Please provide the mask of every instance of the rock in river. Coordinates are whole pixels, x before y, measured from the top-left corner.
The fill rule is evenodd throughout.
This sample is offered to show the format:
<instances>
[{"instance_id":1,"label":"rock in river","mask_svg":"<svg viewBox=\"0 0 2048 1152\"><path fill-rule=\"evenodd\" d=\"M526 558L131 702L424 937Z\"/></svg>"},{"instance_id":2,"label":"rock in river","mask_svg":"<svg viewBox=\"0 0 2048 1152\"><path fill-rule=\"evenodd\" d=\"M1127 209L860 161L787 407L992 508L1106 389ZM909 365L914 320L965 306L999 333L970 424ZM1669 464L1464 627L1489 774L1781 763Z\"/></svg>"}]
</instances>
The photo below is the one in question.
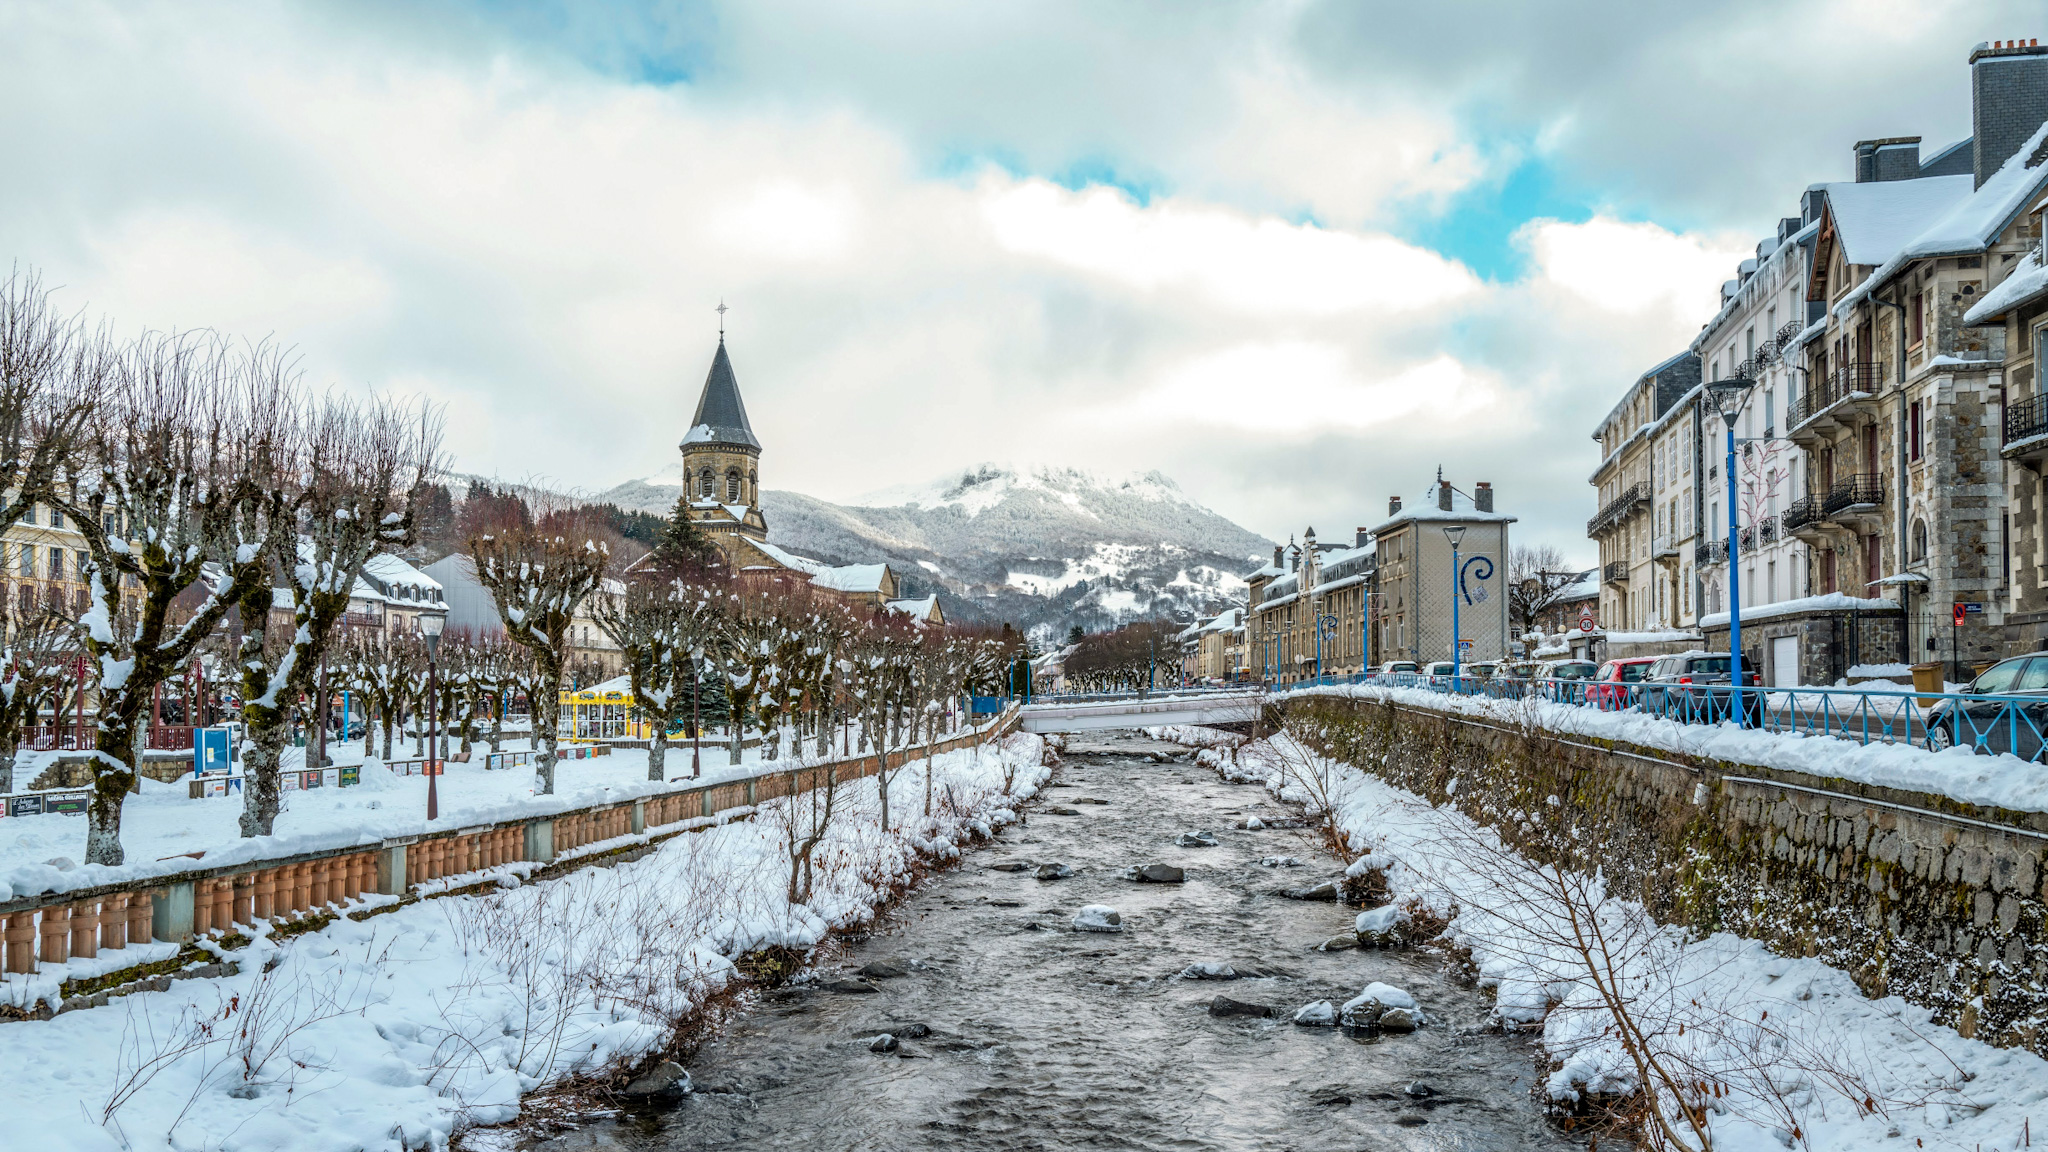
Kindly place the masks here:
<instances>
[{"instance_id":1,"label":"rock in river","mask_svg":"<svg viewBox=\"0 0 2048 1152\"><path fill-rule=\"evenodd\" d=\"M1181 834L1175 842L1178 847L1213 847L1218 846L1219 842L1213 832L1205 830Z\"/></svg>"},{"instance_id":2,"label":"rock in river","mask_svg":"<svg viewBox=\"0 0 2048 1152\"><path fill-rule=\"evenodd\" d=\"M1135 867L1126 871L1125 879L1144 883L1161 883L1176 884L1185 882L1185 873L1181 868L1155 863Z\"/></svg>"},{"instance_id":3,"label":"rock in river","mask_svg":"<svg viewBox=\"0 0 2048 1152\"><path fill-rule=\"evenodd\" d=\"M1050 815L1071 816L1080 815L1079 811L1073 808L1061 806L1054 806L1044 809L1045 813Z\"/></svg>"},{"instance_id":4,"label":"rock in river","mask_svg":"<svg viewBox=\"0 0 2048 1152\"><path fill-rule=\"evenodd\" d=\"M1337 1010L1335 1005L1327 1000L1319 1000L1305 1005L1296 1011L1292 1019L1295 1024L1305 1026L1334 1026L1337 1022Z\"/></svg>"},{"instance_id":5,"label":"rock in river","mask_svg":"<svg viewBox=\"0 0 2048 1152\"><path fill-rule=\"evenodd\" d=\"M1419 1026L1421 1018L1420 1010L1409 1008L1391 1008L1380 1014L1376 1025L1382 1030L1389 1032L1412 1032Z\"/></svg>"},{"instance_id":6,"label":"rock in river","mask_svg":"<svg viewBox=\"0 0 2048 1152\"><path fill-rule=\"evenodd\" d=\"M1179 974L1182 979L1203 980L1235 980L1240 976L1231 964L1220 962L1200 962L1186 967Z\"/></svg>"},{"instance_id":7,"label":"rock in river","mask_svg":"<svg viewBox=\"0 0 2048 1152\"><path fill-rule=\"evenodd\" d=\"M1079 931L1102 932L1121 932L1124 926L1119 913L1114 909L1105 905L1089 905L1081 909L1073 919L1073 927Z\"/></svg>"},{"instance_id":8,"label":"rock in river","mask_svg":"<svg viewBox=\"0 0 2048 1152\"><path fill-rule=\"evenodd\" d=\"M1265 1005L1237 1001L1227 997L1218 996L1211 1001L1208 1008L1209 1015L1216 1017L1271 1017L1273 1013L1272 1009Z\"/></svg>"},{"instance_id":9,"label":"rock in river","mask_svg":"<svg viewBox=\"0 0 2048 1152\"><path fill-rule=\"evenodd\" d=\"M895 1035L885 1033L874 1038L869 1045L870 1050L877 1053L895 1053L900 1045Z\"/></svg>"},{"instance_id":10,"label":"rock in river","mask_svg":"<svg viewBox=\"0 0 2048 1152\"><path fill-rule=\"evenodd\" d=\"M1383 947L1394 946L1403 942L1401 927L1409 921L1409 912L1392 904L1360 913L1355 922L1355 934L1359 943Z\"/></svg>"},{"instance_id":11,"label":"rock in river","mask_svg":"<svg viewBox=\"0 0 2048 1152\"><path fill-rule=\"evenodd\" d=\"M989 866L991 870L1007 872L1021 872L1031 870L1032 864L1027 861L1006 861Z\"/></svg>"},{"instance_id":12,"label":"rock in river","mask_svg":"<svg viewBox=\"0 0 2048 1152\"><path fill-rule=\"evenodd\" d=\"M1288 867L1299 867L1303 863L1298 859L1290 855L1276 855L1263 857L1257 862L1262 866L1271 868Z\"/></svg>"},{"instance_id":13,"label":"rock in river","mask_svg":"<svg viewBox=\"0 0 2048 1152\"><path fill-rule=\"evenodd\" d=\"M900 961L886 960L872 961L857 970L857 975L874 979L889 979L907 976L910 971L910 967Z\"/></svg>"},{"instance_id":14,"label":"rock in river","mask_svg":"<svg viewBox=\"0 0 2048 1152\"><path fill-rule=\"evenodd\" d=\"M849 978L841 978L825 982L820 986L826 991L845 994L864 994L875 993L880 990L874 985L864 980Z\"/></svg>"},{"instance_id":15,"label":"rock in river","mask_svg":"<svg viewBox=\"0 0 2048 1152\"><path fill-rule=\"evenodd\" d=\"M1041 865L1036 872L1036 878L1040 880L1057 880L1071 877L1074 873L1073 868L1062 863L1053 862Z\"/></svg>"},{"instance_id":16,"label":"rock in river","mask_svg":"<svg viewBox=\"0 0 2048 1152\"><path fill-rule=\"evenodd\" d=\"M1310 901L1335 901L1340 897L1336 882L1327 881L1313 886L1283 889L1279 894L1288 899Z\"/></svg>"},{"instance_id":17,"label":"rock in river","mask_svg":"<svg viewBox=\"0 0 2048 1152\"><path fill-rule=\"evenodd\" d=\"M1379 1026L1394 1030L1412 1031L1421 1019L1417 1003L1409 993L1390 985L1375 981L1367 985L1360 994L1343 1004L1339 1011L1340 1023L1353 1026ZM1396 1009L1410 1014L1405 1018L1406 1028L1388 1027L1382 1020Z\"/></svg>"},{"instance_id":18,"label":"rock in river","mask_svg":"<svg viewBox=\"0 0 2048 1152\"><path fill-rule=\"evenodd\" d=\"M664 1061L627 1084L622 1093L629 1096L679 1095L691 1092L691 1082L688 1072L672 1061Z\"/></svg>"}]
</instances>

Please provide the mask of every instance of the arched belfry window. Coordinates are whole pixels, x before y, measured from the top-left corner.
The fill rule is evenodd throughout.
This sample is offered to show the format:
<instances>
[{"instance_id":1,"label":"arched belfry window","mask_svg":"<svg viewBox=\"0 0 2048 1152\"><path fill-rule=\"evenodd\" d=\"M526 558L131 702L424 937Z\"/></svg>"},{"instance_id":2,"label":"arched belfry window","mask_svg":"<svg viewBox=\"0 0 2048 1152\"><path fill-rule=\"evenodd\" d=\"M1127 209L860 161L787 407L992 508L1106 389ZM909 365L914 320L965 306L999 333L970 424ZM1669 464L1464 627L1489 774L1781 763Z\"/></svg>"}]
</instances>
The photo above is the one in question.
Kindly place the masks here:
<instances>
[{"instance_id":1,"label":"arched belfry window","mask_svg":"<svg viewBox=\"0 0 2048 1152\"><path fill-rule=\"evenodd\" d=\"M727 491L726 502L731 503L739 503L741 495L741 474L736 468L727 472Z\"/></svg>"},{"instance_id":2,"label":"arched belfry window","mask_svg":"<svg viewBox=\"0 0 2048 1152\"><path fill-rule=\"evenodd\" d=\"M704 499L711 499L714 495L714 477L713 472L708 466L700 471L700 496Z\"/></svg>"}]
</instances>

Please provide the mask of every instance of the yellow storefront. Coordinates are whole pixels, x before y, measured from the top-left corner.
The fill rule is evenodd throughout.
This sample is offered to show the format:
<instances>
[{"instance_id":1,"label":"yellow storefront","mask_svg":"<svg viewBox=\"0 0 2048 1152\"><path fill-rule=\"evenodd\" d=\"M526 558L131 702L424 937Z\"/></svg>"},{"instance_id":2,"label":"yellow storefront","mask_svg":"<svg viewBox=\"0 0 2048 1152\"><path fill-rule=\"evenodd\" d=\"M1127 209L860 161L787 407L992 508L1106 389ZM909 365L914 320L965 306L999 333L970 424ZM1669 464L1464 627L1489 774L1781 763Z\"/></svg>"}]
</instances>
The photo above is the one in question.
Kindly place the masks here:
<instances>
[{"instance_id":1,"label":"yellow storefront","mask_svg":"<svg viewBox=\"0 0 2048 1152\"><path fill-rule=\"evenodd\" d=\"M635 716L629 677L621 676L581 690L565 690L560 693L560 705L558 738L563 741L585 743L625 739L648 739L652 727Z\"/></svg>"}]
</instances>

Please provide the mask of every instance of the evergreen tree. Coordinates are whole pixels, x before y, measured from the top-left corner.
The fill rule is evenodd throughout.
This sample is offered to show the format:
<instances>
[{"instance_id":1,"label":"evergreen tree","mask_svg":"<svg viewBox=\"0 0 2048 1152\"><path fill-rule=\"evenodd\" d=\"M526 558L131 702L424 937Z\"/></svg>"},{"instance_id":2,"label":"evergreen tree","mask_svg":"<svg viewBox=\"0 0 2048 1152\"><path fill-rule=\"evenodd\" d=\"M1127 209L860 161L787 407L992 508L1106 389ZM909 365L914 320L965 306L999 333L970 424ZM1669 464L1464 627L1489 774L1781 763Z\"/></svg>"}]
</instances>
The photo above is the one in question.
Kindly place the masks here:
<instances>
[{"instance_id":1,"label":"evergreen tree","mask_svg":"<svg viewBox=\"0 0 2048 1152\"><path fill-rule=\"evenodd\" d=\"M1083 642L1085 635L1084 631L1080 625L1077 624L1070 627L1067 639L1068 645L1077 645Z\"/></svg>"},{"instance_id":2,"label":"evergreen tree","mask_svg":"<svg viewBox=\"0 0 2048 1152\"><path fill-rule=\"evenodd\" d=\"M688 497L678 498L668 519L653 543L653 562L659 569L670 572L694 572L719 565L722 557L715 543L690 517Z\"/></svg>"}]
</instances>

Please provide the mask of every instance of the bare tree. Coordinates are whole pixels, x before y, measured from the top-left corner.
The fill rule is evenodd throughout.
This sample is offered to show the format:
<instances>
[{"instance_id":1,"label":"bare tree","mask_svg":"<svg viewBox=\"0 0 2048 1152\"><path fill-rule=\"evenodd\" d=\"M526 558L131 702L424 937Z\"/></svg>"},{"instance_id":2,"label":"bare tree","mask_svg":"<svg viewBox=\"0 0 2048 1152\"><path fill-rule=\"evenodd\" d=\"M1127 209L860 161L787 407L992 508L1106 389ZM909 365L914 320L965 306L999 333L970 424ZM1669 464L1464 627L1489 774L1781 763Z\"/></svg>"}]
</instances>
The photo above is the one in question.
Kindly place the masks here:
<instances>
[{"instance_id":1,"label":"bare tree","mask_svg":"<svg viewBox=\"0 0 2048 1152\"><path fill-rule=\"evenodd\" d=\"M599 587L608 566L608 552L567 513L553 514L535 528L475 537L469 545L479 582L493 595L508 638L530 652L537 673L539 694L529 698L538 751L536 758L542 794L554 794L559 705L569 630L579 605Z\"/></svg>"},{"instance_id":2,"label":"bare tree","mask_svg":"<svg viewBox=\"0 0 2048 1152\"><path fill-rule=\"evenodd\" d=\"M668 732L685 718L693 700L691 689L695 672L692 656L716 635L722 620L721 601L708 590L676 580L640 579L612 593L600 593L592 602L592 616L621 651L636 708L650 726L648 780L664 781Z\"/></svg>"},{"instance_id":3,"label":"bare tree","mask_svg":"<svg viewBox=\"0 0 2048 1152\"><path fill-rule=\"evenodd\" d=\"M46 501L55 493L65 468L85 438L91 418L107 386L112 351L104 336L83 331L78 324L57 314L37 272L16 270L0 283L0 476L9 477L7 490L0 492L0 528L17 523L37 502Z\"/></svg>"},{"instance_id":4,"label":"bare tree","mask_svg":"<svg viewBox=\"0 0 2048 1152\"><path fill-rule=\"evenodd\" d=\"M265 417L249 408L280 385L261 350L237 350L216 339L184 334L148 334L104 364L108 386L94 409L83 444L52 504L70 516L87 544L90 607L79 622L83 643L95 665L99 707L95 738L93 795L88 814L87 862L113 865L124 861L119 835L122 800L137 782L138 733L157 686L176 674L253 584L268 588L269 570L260 540L245 538L238 511L259 489L252 481L262 464L250 451ZM176 605L189 590L204 597L188 613Z\"/></svg>"},{"instance_id":5,"label":"bare tree","mask_svg":"<svg viewBox=\"0 0 2048 1152\"><path fill-rule=\"evenodd\" d=\"M0 652L0 794L15 791L15 763L21 740L27 729L34 726L42 708L64 693L79 651L71 622L41 610L14 621L4 652Z\"/></svg>"},{"instance_id":6,"label":"bare tree","mask_svg":"<svg viewBox=\"0 0 2048 1152\"><path fill-rule=\"evenodd\" d=\"M1560 596L1577 583L1580 570L1568 568L1562 553L1555 545L1514 546L1509 559L1508 588L1510 624L1515 637L1540 630L1543 614L1556 604Z\"/></svg>"}]
</instances>

